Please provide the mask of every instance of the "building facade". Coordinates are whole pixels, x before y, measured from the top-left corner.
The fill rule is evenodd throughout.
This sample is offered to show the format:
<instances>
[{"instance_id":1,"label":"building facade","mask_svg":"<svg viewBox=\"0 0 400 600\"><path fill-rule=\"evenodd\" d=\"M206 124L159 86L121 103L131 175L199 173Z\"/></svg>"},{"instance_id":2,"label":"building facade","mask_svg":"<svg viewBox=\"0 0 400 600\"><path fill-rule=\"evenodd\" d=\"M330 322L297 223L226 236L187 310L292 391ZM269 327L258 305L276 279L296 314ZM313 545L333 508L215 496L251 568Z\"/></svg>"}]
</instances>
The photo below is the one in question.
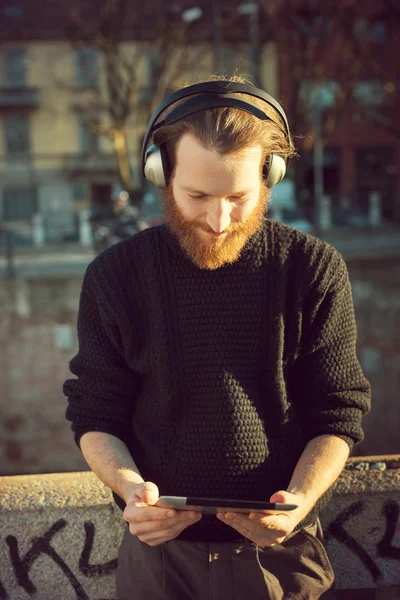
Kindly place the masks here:
<instances>
[{"instance_id":1,"label":"building facade","mask_svg":"<svg viewBox=\"0 0 400 600\"><path fill-rule=\"evenodd\" d=\"M400 106L399 70L400 64L400 41L398 16L391 12L389 3L383 2L379 5L368 1L352 12L350 3L336 6L334 11L299 12L296 33L292 27L293 44L285 46L279 54L280 94L290 104L293 98L301 98L303 111L297 129L299 153L310 151L310 158L298 186L299 197L306 207L315 201L315 174L312 153L312 146L319 118L323 144L322 169L324 193L332 200L333 223L339 225L367 225L367 213L371 210L371 195L378 196L383 224L400 223L400 127L398 117ZM299 3L305 10L308 3L304 1ZM299 53L299 47L304 48L304 54ZM347 213L348 224L344 219Z\"/></svg>"},{"instance_id":2,"label":"building facade","mask_svg":"<svg viewBox=\"0 0 400 600\"><path fill-rule=\"evenodd\" d=\"M79 214L95 205L109 203L113 194L121 187L116 150L106 130L110 123L103 108L110 99L103 54L97 48L60 41L37 40L22 43L14 41L0 45L0 215L8 230L13 231L14 243L29 244L32 240L33 223L38 219L43 223L46 241L77 241ZM150 53L143 51L137 65L137 92L143 96L141 102L136 104L126 123L126 131L130 168L138 193L142 190L143 181L140 171L140 147L149 114L140 107L155 100L145 95L152 75ZM177 87L188 81L197 81L213 73L213 58L210 44L193 46L190 50L191 56L174 77L173 86ZM273 93L277 86L274 49L266 45L261 54L262 73L267 88ZM249 67L249 57L239 49L229 52L229 73L239 69L244 73ZM126 42L121 50L127 58L135 53L135 44ZM93 115L96 110L101 115L99 128L93 124ZM154 194L146 194L147 204L156 202ZM178 61L183 49L177 48L175 60Z\"/></svg>"},{"instance_id":3,"label":"building facade","mask_svg":"<svg viewBox=\"0 0 400 600\"><path fill-rule=\"evenodd\" d=\"M107 201L119 180L117 162L111 141L105 136L93 129L83 108L90 99L100 97L102 84L101 57L91 48L74 48L67 43L57 42L33 42L24 44L10 43L0 49L0 210L3 222L14 232L17 243L29 243L32 220L38 215L43 219L47 241L74 239L77 233L77 214L95 202Z\"/></svg>"}]
</instances>

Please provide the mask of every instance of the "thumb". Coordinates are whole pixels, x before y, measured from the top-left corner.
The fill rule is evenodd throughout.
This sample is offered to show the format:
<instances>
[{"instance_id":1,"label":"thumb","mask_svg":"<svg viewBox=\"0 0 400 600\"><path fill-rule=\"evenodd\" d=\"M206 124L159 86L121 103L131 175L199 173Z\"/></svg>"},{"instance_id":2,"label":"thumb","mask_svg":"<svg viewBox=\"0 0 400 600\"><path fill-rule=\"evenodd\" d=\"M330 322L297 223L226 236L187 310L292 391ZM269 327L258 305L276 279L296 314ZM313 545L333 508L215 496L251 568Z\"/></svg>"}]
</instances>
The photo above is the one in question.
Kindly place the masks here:
<instances>
[{"instance_id":1,"label":"thumb","mask_svg":"<svg viewBox=\"0 0 400 600\"><path fill-rule=\"evenodd\" d=\"M154 483L150 482L145 482L138 487L135 494L138 500L148 505L152 505L156 503L159 497L159 492L158 488Z\"/></svg>"},{"instance_id":2,"label":"thumb","mask_svg":"<svg viewBox=\"0 0 400 600\"><path fill-rule=\"evenodd\" d=\"M288 504L293 503L293 496L287 492L282 490L279 491L274 493L270 498L270 502L275 503L286 503Z\"/></svg>"}]
</instances>

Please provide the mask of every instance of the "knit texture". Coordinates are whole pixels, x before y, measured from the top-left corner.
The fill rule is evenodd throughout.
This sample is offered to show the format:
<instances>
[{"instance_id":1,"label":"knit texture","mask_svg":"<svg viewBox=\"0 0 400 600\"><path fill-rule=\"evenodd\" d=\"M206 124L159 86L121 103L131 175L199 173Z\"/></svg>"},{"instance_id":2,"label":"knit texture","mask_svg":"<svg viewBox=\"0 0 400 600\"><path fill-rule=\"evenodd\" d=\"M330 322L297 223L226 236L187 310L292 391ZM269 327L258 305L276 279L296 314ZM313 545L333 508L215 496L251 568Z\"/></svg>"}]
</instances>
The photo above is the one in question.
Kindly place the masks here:
<instances>
[{"instance_id":1,"label":"knit texture","mask_svg":"<svg viewBox=\"0 0 400 600\"><path fill-rule=\"evenodd\" d=\"M65 381L64 392L68 399L67 417L71 422L77 444L86 431L102 431L118 437L127 445L144 479L158 484L160 494L258 500L268 500L273 493L287 487L296 464L308 440L323 434L333 434L346 440L350 447L362 439L361 417L370 409L370 385L363 375L356 354L356 329L350 283L343 258L333 247L316 238L266 218L262 228L248 242L236 262L213 271L199 269L189 260L166 225L148 229L100 254L88 268L83 282L78 320L79 351L69 365L76 378ZM202 520L186 529L178 539L215 542L241 540L241 535L212 516L203 516ZM320 500L301 525L310 523L331 497L332 488ZM124 502L114 494L117 504L124 509Z\"/></svg>"}]
</instances>

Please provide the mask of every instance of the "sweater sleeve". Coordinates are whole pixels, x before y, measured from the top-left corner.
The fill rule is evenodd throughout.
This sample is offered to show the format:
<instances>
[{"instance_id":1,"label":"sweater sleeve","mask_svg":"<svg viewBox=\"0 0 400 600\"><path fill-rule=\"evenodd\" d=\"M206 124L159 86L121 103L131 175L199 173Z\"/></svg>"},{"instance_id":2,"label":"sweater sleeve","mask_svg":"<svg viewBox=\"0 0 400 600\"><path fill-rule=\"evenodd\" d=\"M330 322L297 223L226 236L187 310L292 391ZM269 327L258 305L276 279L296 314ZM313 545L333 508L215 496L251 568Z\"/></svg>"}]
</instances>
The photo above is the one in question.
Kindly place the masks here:
<instances>
[{"instance_id":1,"label":"sweater sleeve","mask_svg":"<svg viewBox=\"0 0 400 600\"><path fill-rule=\"evenodd\" d=\"M69 400L65 418L71 421L76 443L80 448L80 439L84 433L91 431L106 432L126 441L131 430L133 407L138 385L138 377L128 366L123 357L120 331L112 316L102 300L102 295L92 282L93 278L90 265L84 279L81 292L77 326L78 333L79 351L70 363L70 371L78 378L65 381L63 391Z\"/></svg>"},{"instance_id":2,"label":"sweater sleeve","mask_svg":"<svg viewBox=\"0 0 400 600\"><path fill-rule=\"evenodd\" d=\"M322 270L324 275L317 274L318 285L313 286L309 295L303 315L302 348L292 370L291 384L296 407L304 424L308 440L323 434L335 435L345 440L349 445L350 449L364 438L361 424L362 416L370 410L370 384L364 376L356 354L356 345L357 333L351 287L345 262L338 252L334 251L328 264Z\"/></svg>"}]
</instances>

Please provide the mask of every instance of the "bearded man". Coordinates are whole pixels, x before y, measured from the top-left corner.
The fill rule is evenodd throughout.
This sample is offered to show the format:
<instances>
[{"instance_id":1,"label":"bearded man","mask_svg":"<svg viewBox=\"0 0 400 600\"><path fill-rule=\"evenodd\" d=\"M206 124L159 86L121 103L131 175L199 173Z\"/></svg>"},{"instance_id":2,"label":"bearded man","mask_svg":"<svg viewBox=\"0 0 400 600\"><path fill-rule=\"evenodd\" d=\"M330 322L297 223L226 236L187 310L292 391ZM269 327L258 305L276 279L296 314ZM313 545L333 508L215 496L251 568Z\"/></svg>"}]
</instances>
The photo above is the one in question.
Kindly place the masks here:
<instances>
[{"instance_id":1,"label":"bearded man","mask_svg":"<svg viewBox=\"0 0 400 600\"><path fill-rule=\"evenodd\" d=\"M284 111L268 94L239 81L212 81L182 89L159 106L150 122L143 147L143 167L147 178L162 189L165 224L146 230L100 254L88 268L83 282L78 321L79 351L69 366L78 379L68 379L63 387L69 401L67 412L77 443L92 470L110 488L127 524L119 553L116 586L121 600L184 599L244 599L309 600L328 596L334 577L323 543L318 514L328 501L353 445L362 439L361 419L370 407L370 388L356 357L356 330L350 283L345 263L337 250L320 240L268 218L269 189L285 174L286 162L294 151ZM276 514L224 512L212 515L155 506L160 495L278 502L297 505L297 509Z\"/></svg>"}]
</instances>

